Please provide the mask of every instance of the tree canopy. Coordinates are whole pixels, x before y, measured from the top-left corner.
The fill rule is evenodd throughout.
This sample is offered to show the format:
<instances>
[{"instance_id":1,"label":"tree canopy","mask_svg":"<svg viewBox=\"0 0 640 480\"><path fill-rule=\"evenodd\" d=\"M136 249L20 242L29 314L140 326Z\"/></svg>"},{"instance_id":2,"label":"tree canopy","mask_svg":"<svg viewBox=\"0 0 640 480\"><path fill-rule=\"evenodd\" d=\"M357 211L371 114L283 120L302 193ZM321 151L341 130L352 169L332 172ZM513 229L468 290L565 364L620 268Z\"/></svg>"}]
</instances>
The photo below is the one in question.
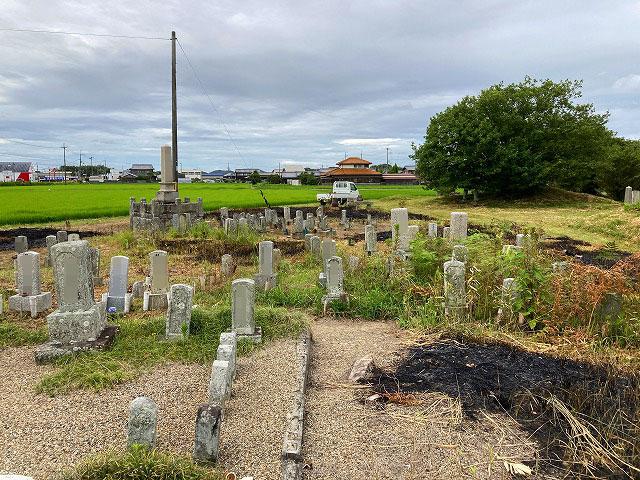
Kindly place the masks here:
<instances>
[{"instance_id":1,"label":"tree canopy","mask_svg":"<svg viewBox=\"0 0 640 480\"><path fill-rule=\"evenodd\" d=\"M418 146L414 144L412 157L416 162L416 170L421 179L439 191L448 192L456 188L471 189L502 196L517 196L529 193L553 181L566 188L584 190L591 188L596 178L597 167L613 136L606 126L609 114L597 114L592 104L578 104L574 101L581 97L581 82L568 80L557 83L550 80L541 81L526 77L522 83L505 85L501 83L494 85L474 96L466 96L456 104L433 116L427 128L424 143Z\"/></svg>"}]
</instances>

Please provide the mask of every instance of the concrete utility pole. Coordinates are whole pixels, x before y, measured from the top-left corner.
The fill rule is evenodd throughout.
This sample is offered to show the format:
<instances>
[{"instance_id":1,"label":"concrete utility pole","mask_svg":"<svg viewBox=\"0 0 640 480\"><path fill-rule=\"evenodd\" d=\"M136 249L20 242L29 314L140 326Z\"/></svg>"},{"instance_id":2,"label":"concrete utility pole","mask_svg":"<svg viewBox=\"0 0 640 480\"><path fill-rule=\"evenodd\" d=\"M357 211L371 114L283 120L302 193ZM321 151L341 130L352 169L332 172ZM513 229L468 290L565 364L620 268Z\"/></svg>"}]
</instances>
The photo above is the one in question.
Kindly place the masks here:
<instances>
[{"instance_id":1,"label":"concrete utility pole","mask_svg":"<svg viewBox=\"0 0 640 480\"><path fill-rule=\"evenodd\" d=\"M64 177L64 182L65 184L67 180L66 175L66 148L67 148L65 144L62 145L64 146L60 147L63 149L63 153Z\"/></svg>"},{"instance_id":2,"label":"concrete utility pole","mask_svg":"<svg viewBox=\"0 0 640 480\"><path fill-rule=\"evenodd\" d=\"M389 173L389 147L386 147L386 157L387 169L387 173Z\"/></svg>"},{"instance_id":3,"label":"concrete utility pole","mask_svg":"<svg viewBox=\"0 0 640 480\"><path fill-rule=\"evenodd\" d=\"M176 66L176 36L175 31L172 31L171 41L172 51L172 156L174 172L173 177L176 183L175 188L176 192L178 189L177 173L178 161L177 120L177 89Z\"/></svg>"}]
</instances>

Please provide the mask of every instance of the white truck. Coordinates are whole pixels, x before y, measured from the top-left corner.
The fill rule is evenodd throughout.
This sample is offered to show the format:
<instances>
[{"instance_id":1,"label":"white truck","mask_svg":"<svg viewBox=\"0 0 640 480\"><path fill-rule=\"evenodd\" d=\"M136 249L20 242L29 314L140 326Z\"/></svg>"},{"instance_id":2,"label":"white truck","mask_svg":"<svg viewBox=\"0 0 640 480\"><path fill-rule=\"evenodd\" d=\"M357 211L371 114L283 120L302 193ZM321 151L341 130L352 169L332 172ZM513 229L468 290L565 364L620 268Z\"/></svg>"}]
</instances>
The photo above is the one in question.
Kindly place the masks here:
<instances>
[{"instance_id":1,"label":"white truck","mask_svg":"<svg viewBox=\"0 0 640 480\"><path fill-rule=\"evenodd\" d=\"M323 194L317 194L316 198L318 202L323 205L327 204L331 204L335 206L350 203L354 203L362 201L362 198L355 183L344 181L337 181L333 183L333 189L331 193Z\"/></svg>"}]
</instances>

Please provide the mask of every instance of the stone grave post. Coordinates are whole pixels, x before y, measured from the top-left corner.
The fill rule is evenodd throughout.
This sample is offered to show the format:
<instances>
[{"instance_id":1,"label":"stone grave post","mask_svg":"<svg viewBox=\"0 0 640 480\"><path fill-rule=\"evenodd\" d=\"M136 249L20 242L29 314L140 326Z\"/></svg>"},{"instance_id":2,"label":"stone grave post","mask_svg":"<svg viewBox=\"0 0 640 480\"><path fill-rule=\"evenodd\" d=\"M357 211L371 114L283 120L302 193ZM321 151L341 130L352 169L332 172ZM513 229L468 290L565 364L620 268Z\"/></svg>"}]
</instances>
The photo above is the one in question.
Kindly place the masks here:
<instances>
[{"instance_id":1,"label":"stone grave post","mask_svg":"<svg viewBox=\"0 0 640 480\"><path fill-rule=\"evenodd\" d=\"M468 248L464 245L454 245L452 255L452 260L455 260L466 264L468 260Z\"/></svg>"},{"instance_id":2,"label":"stone grave post","mask_svg":"<svg viewBox=\"0 0 640 480\"><path fill-rule=\"evenodd\" d=\"M322 303L326 307L329 302L336 300L343 300L348 301L348 298L345 294L343 286L343 274L342 257L334 256L327 261L327 294L322 299Z\"/></svg>"},{"instance_id":3,"label":"stone grave post","mask_svg":"<svg viewBox=\"0 0 640 480\"><path fill-rule=\"evenodd\" d=\"M377 251L377 236L374 225L369 224L365 226L365 250L367 255L371 255Z\"/></svg>"},{"instance_id":4,"label":"stone grave post","mask_svg":"<svg viewBox=\"0 0 640 480\"><path fill-rule=\"evenodd\" d=\"M391 210L391 218L392 240L393 249L405 250L405 251L409 249L408 233L408 212L407 208L395 208Z\"/></svg>"},{"instance_id":5,"label":"stone grave post","mask_svg":"<svg viewBox=\"0 0 640 480\"><path fill-rule=\"evenodd\" d=\"M45 258L45 262L44 262L46 267L50 267L52 265L51 258L51 247L57 243L57 239L55 235L48 235L45 240L46 242L47 253Z\"/></svg>"},{"instance_id":6,"label":"stone grave post","mask_svg":"<svg viewBox=\"0 0 640 480\"><path fill-rule=\"evenodd\" d=\"M168 308L168 292L169 286L168 263L168 255L166 251L157 250L150 253L150 276L149 289L145 291L143 299L143 308L145 311L162 309Z\"/></svg>"},{"instance_id":7,"label":"stone grave post","mask_svg":"<svg viewBox=\"0 0 640 480\"><path fill-rule=\"evenodd\" d=\"M632 192L633 190L631 186L627 186L625 189L624 198L624 203L627 204L631 204L632 202Z\"/></svg>"},{"instance_id":8,"label":"stone grave post","mask_svg":"<svg viewBox=\"0 0 640 480\"><path fill-rule=\"evenodd\" d=\"M100 250L96 247L89 247L89 260L94 286L102 286L104 282L103 278L100 275Z\"/></svg>"},{"instance_id":9,"label":"stone grave post","mask_svg":"<svg viewBox=\"0 0 640 480\"><path fill-rule=\"evenodd\" d=\"M286 224L292 223L291 222L290 207L286 206L284 207L283 208L283 216L285 220Z\"/></svg>"},{"instance_id":10,"label":"stone grave post","mask_svg":"<svg viewBox=\"0 0 640 480\"><path fill-rule=\"evenodd\" d=\"M448 225L447 227L443 227L443 238L449 240L450 240L450 228Z\"/></svg>"},{"instance_id":11,"label":"stone grave post","mask_svg":"<svg viewBox=\"0 0 640 480\"><path fill-rule=\"evenodd\" d=\"M40 263L40 254L36 252L28 251L18 255L16 260L17 270L17 294L9 297L9 310L21 312L29 311L32 317L36 317L40 313L52 307L52 296L51 292L41 292Z\"/></svg>"},{"instance_id":12,"label":"stone grave post","mask_svg":"<svg viewBox=\"0 0 640 480\"><path fill-rule=\"evenodd\" d=\"M127 293L128 287L128 274L129 258L125 256L115 256L111 258L110 267L110 275L109 292L102 295L102 301L106 303L108 313L129 313L132 301L132 295Z\"/></svg>"},{"instance_id":13,"label":"stone grave post","mask_svg":"<svg viewBox=\"0 0 640 480\"><path fill-rule=\"evenodd\" d=\"M192 308L193 288L185 284L176 284L171 286L169 300L169 304L167 312L166 327L166 338L170 340L179 339L183 339L189 336Z\"/></svg>"},{"instance_id":14,"label":"stone grave post","mask_svg":"<svg viewBox=\"0 0 640 480\"><path fill-rule=\"evenodd\" d=\"M16 235L14 245L16 254L21 254L28 251L28 241L26 236L17 236Z\"/></svg>"},{"instance_id":15,"label":"stone grave post","mask_svg":"<svg viewBox=\"0 0 640 480\"><path fill-rule=\"evenodd\" d=\"M321 258L321 240L319 236L317 236L313 235L310 240L310 246L311 244L310 252L311 250L311 255L315 257Z\"/></svg>"},{"instance_id":16,"label":"stone grave post","mask_svg":"<svg viewBox=\"0 0 640 480\"><path fill-rule=\"evenodd\" d=\"M262 339L262 328L255 325L254 311L255 293L255 284L254 280L246 278L237 279L232 282L232 331L236 333L238 339L245 339L258 344Z\"/></svg>"},{"instance_id":17,"label":"stone grave post","mask_svg":"<svg viewBox=\"0 0 640 480\"><path fill-rule=\"evenodd\" d=\"M323 271L319 273L319 277L318 282L321 286L326 286L327 274L327 266L328 260L332 257L336 255L336 244L335 240L328 238L323 238L321 244L321 249L323 265Z\"/></svg>"},{"instance_id":18,"label":"stone grave post","mask_svg":"<svg viewBox=\"0 0 640 480\"><path fill-rule=\"evenodd\" d=\"M66 242L68 239L68 235L66 231L57 231L56 235L57 241L57 243Z\"/></svg>"},{"instance_id":19,"label":"stone grave post","mask_svg":"<svg viewBox=\"0 0 640 480\"><path fill-rule=\"evenodd\" d=\"M129 418L127 430L127 447L130 448L134 445L144 445L151 449L155 448L156 442L157 420L157 405L151 398L143 397L138 397L131 402L129 412Z\"/></svg>"},{"instance_id":20,"label":"stone grave post","mask_svg":"<svg viewBox=\"0 0 640 480\"><path fill-rule=\"evenodd\" d=\"M229 254L225 254L222 256L221 263L221 274L226 277L231 276L233 273L235 269L234 270L233 260L232 256Z\"/></svg>"},{"instance_id":21,"label":"stone grave post","mask_svg":"<svg viewBox=\"0 0 640 480\"><path fill-rule=\"evenodd\" d=\"M259 272L254 277L255 286L261 290L268 290L276 286L276 276L273 271L273 241L263 241L259 243Z\"/></svg>"},{"instance_id":22,"label":"stone grave post","mask_svg":"<svg viewBox=\"0 0 640 480\"><path fill-rule=\"evenodd\" d=\"M68 241L80 241L80 235L77 233L70 233L72 234L68 234Z\"/></svg>"},{"instance_id":23,"label":"stone grave post","mask_svg":"<svg viewBox=\"0 0 640 480\"><path fill-rule=\"evenodd\" d=\"M467 236L467 231L468 217L467 213L463 212L452 212L450 219L450 235L452 241L459 240L466 240Z\"/></svg>"},{"instance_id":24,"label":"stone grave post","mask_svg":"<svg viewBox=\"0 0 640 480\"><path fill-rule=\"evenodd\" d=\"M445 314L461 314L466 304L465 264L456 260L451 260L444 263L444 285L445 307Z\"/></svg>"},{"instance_id":25,"label":"stone grave post","mask_svg":"<svg viewBox=\"0 0 640 480\"><path fill-rule=\"evenodd\" d=\"M197 460L213 463L217 460L219 447L220 429L222 421L222 409L219 405L211 404L204 404L199 407L197 412L196 419L193 456Z\"/></svg>"}]
</instances>

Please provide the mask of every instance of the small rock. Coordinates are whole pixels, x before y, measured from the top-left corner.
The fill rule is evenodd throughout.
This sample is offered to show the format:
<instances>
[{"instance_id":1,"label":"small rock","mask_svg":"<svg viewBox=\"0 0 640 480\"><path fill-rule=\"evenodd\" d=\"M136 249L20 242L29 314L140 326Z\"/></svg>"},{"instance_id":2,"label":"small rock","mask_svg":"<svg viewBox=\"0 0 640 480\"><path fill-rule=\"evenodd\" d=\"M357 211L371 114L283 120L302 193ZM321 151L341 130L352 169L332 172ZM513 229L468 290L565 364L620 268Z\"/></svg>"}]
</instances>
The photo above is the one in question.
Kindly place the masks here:
<instances>
[{"instance_id":1,"label":"small rock","mask_svg":"<svg viewBox=\"0 0 640 480\"><path fill-rule=\"evenodd\" d=\"M361 358L355 362L353 366L349 375L348 380L356 383L361 381L370 375L373 371L375 367L372 355L368 355Z\"/></svg>"}]
</instances>

